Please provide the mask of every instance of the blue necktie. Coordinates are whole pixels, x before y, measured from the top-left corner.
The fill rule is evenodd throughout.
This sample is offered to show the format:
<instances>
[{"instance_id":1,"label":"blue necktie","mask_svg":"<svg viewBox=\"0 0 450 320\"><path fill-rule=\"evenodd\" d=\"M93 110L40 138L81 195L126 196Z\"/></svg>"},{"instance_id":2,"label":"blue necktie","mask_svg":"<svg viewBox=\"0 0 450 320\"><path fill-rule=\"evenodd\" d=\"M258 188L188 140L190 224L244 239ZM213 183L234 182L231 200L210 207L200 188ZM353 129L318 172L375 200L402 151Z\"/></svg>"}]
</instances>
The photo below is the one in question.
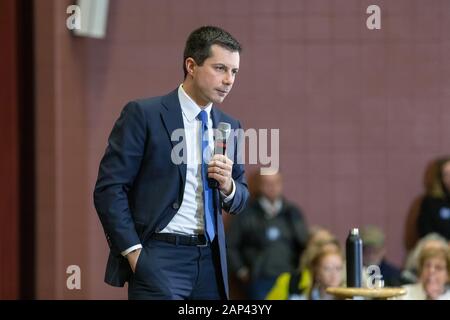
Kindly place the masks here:
<instances>
[{"instance_id":1,"label":"blue necktie","mask_svg":"<svg viewBox=\"0 0 450 320\"><path fill-rule=\"evenodd\" d=\"M208 185L208 171L207 173L208 165L207 161L208 159L208 148L209 144L208 141L208 116L206 111L202 110L199 114L198 118L201 120L201 144L202 158L201 165L202 173L203 195L203 201L205 217L205 225L206 233L210 242L214 241L215 233L215 217L213 205L213 191Z\"/></svg>"}]
</instances>

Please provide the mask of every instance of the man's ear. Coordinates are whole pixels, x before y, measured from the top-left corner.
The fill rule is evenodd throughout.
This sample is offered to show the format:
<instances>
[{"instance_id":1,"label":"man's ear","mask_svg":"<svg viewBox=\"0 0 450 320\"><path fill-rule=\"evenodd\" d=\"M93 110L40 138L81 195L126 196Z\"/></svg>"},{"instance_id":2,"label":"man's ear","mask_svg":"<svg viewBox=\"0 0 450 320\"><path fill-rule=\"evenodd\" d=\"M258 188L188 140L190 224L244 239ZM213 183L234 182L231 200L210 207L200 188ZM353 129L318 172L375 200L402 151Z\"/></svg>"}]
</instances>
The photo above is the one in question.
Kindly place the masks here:
<instances>
[{"instance_id":1,"label":"man's ear","mask_svg":"<svg viewBox=\"0 0 450 320\"><path fill-rule=\"evenodd\" d=\"M197 65L194 59L190 57L188 57L185 61L185 66L188 74L192 76L193 76L193 74Z\"/></svg>"}]
</instances>

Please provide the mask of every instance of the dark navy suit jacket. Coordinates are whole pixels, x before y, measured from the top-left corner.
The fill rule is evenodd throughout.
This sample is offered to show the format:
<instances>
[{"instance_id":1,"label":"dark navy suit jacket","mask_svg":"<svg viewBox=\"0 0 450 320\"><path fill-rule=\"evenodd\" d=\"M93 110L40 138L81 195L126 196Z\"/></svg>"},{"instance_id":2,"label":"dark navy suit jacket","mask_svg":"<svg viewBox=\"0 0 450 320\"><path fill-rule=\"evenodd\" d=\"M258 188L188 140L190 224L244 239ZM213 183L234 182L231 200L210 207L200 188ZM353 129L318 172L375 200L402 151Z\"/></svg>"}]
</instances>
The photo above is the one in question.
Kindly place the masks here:
<instances>
[{"instance_id":1,"label":"dark navy suit jacket","mask_svg":"<svg viewBox=\"0 0 450 320\"><path fill-rule=\"evenodd\" d=\"M105 282L114 286L123 286L130 276L132 271L127 260L120 253L138 243L144 244L153 233L163 230L177 212L183 200L186 172L186 163L176 164L171 161L172 148L180 143L186 143L182 137L179 141L171 141L172 132L177 129L184 128L181 109L177 89L165 96L133 101L125 106L110 135L107 148L101 161L94 193L94 203L103 227L110 250L105 277ZM242 211L248 199L248 190L244 172L244 166L237 161L237 140L236 136L228 144L235 143L232 176L235 182L236 190L233 200L226 204L220 200L219 191L215 190L214 201L217 225L217 233L222 275L225 290L228 297L228 283L225 238L222 216L222 209L233 214ZM229 122L233 130L240 128L240 123L213 106L211 113L214 129L221 122Z\"/></svg>"}]
</instances>

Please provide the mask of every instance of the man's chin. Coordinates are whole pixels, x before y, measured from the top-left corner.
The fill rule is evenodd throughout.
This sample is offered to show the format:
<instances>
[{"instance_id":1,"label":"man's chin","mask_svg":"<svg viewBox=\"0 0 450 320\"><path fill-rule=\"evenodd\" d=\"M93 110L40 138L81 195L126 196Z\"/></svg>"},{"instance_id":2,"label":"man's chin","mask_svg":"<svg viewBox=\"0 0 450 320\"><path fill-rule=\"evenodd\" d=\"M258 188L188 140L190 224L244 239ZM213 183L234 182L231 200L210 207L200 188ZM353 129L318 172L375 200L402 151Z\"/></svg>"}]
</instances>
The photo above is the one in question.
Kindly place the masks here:
<instances>
[{"instance_id":1,"label":"man's chin","mask_svg":"<svg viewBox=\"0 0 450 320\"><path fill-rule=\"evenodd\" d=\"M224 101L225 97L217 97L211 100L213 104L220 104Z\"/></svg>"}]
</instances>

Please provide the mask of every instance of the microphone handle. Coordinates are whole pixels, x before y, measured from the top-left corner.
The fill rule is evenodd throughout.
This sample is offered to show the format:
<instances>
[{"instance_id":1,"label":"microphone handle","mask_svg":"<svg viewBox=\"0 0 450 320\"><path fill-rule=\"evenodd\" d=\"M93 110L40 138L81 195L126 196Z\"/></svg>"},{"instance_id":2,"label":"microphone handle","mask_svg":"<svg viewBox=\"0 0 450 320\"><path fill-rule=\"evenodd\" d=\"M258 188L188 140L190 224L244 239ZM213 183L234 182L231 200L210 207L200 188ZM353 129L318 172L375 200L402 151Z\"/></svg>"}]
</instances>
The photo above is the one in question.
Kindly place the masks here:
<instances>
[{"instance_id":1,"label":"microphone handle","mask_svg":"<svg viewBox=\"0 0 450 320\"><path fill-rule=\"evenodd\" d=\"M211 189L216 189L220 186L219 185L218 181L212 178L208 178L208 187Z\"/></svg>"},{"instance_id":2,"label":"microphone handle","mask_svg":"<svg viewBox=\"0 0 450 320\"><path fill-rule=\"evenodd\" d=\"M219 185L218 181L212 178L208 178L208 187L212 189L216 189L220 186ZM222 155L225 155L226 153L226 140L222 142Z\"/></svg>"}]
</instances>

